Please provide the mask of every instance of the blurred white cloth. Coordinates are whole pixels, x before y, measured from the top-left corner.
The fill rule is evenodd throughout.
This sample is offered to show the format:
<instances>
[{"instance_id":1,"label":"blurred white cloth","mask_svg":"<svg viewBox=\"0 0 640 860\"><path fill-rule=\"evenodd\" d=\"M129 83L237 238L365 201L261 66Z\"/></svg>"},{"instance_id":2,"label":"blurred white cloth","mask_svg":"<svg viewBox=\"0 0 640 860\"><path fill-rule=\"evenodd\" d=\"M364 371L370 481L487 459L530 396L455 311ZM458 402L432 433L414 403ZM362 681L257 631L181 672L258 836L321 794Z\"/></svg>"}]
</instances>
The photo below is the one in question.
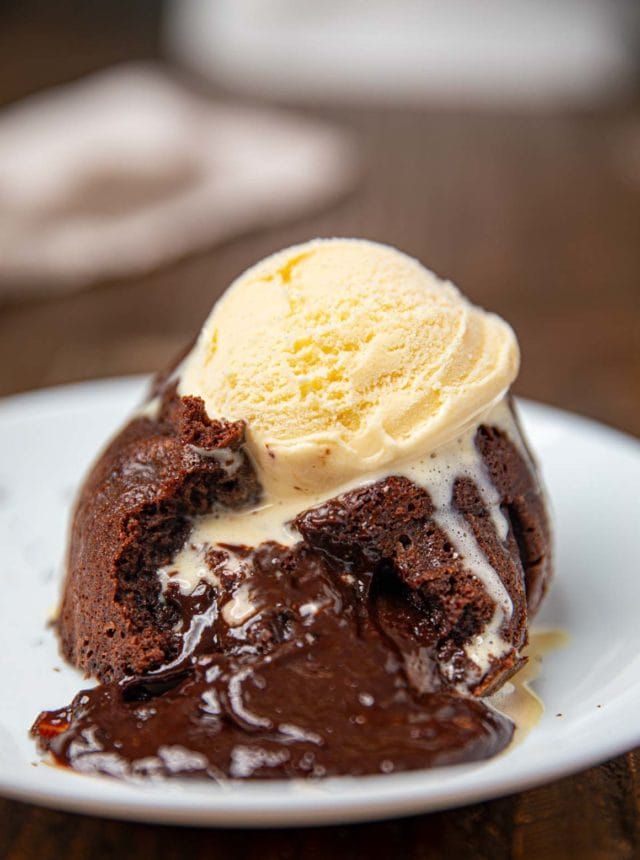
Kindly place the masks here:
<instances>
[{"instance_id":1,"label":"blurred white cloth","mask_svg":"<svg viewBox=\"0 0 640 860\"><path fill-rule=\"evenodd\" d=\"M156 66L137 64L118 67L14 105L0 114L0 293L21 294L75 288L95 281L142 272L231 235L296 215L329 200L350 184L354 176L354 158L349 139L334 129L293 115L213 103L191 93Z\"/></svg>"}]
</instances>

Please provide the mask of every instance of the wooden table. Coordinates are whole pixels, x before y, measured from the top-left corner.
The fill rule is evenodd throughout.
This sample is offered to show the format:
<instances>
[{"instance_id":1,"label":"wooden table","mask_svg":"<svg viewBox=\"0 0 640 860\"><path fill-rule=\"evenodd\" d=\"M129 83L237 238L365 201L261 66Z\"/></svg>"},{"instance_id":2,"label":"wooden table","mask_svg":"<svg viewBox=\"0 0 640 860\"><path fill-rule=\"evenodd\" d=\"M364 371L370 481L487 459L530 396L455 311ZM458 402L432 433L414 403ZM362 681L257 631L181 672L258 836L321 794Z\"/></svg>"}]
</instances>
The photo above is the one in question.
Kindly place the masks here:
<instances>
[{"instance_id":1,"label":"wooden table","mask_svg":"<svg viewBox=\"0 0 640 860\"><path fill-rule=\"evenodd\" d=\"M587 114L514 116L370 109L315 110L352 128L362 153L363 176L357 189L333 208L293 224L242 237L143 278L108 284L73 296L0 307L0 390L2 394L81 379L155 370L194 333L213 300L234 275L267 252L314 235L358 235L396 244L462 285L472 299L502 313L517 329L523 350L523 367L516 393L596 417L631 433L640 434L640 105L633 104ZM532 791L464 809L377 824L309 830L252 832L167 828L115 822L54 812L19 803L0 801L0 858L23 858L191 857L332 858L528 857L627 858L640 856L640 755L637 751L578 775ZM1 97L6 102L36 88L122 57L154 54L158 11L150 3L115 4L93 18L74 7L25 13L12 6L0 21Z\"/></svg>"}]
</instances>

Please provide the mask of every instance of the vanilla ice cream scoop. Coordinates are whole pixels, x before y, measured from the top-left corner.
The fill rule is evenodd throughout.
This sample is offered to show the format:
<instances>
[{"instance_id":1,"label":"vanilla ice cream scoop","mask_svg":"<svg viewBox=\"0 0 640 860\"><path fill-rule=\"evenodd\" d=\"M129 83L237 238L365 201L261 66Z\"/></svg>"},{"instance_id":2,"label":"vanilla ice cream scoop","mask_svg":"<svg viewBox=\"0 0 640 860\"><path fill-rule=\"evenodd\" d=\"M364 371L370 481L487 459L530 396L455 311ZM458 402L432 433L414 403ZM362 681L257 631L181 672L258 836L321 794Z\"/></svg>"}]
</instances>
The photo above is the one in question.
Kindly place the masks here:
<instances>
[{"instance_id":1,"label":"vanilla ice cream scoop","mask_svg":"<svg viewBox=\"0 0 640 860\"><path fill-rule=\"evenodd\" d=\"M266 490L279 495L322 492L414 456L424 455L451 440L503 396L518 373L519 351L514 331L502 319L469 303L454 285L444 281L410 257L390 247L361 239L315 240L284 250L259 263L237 278L214 307L183 370L178 392L203 398L209 416L247 422L247 444Z\"/></svg>"}]
</instances>

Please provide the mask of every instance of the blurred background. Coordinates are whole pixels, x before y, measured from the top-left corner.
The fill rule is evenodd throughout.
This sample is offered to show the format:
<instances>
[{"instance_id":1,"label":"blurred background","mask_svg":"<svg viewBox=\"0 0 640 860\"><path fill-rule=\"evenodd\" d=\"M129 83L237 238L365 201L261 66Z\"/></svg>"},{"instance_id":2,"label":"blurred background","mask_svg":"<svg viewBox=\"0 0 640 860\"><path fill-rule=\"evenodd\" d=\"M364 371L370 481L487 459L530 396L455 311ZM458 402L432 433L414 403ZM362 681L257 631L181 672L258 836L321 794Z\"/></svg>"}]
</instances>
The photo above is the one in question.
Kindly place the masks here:
<instances>
[{"instance_id":1,"label":"blurred background","mask_svg":"<svg viewBox=\"0 0 640 860\"><path fill-rule=\"evenodd\" d=\"M519 334L524 357L517 393L593 416L638 435L640 426L640 7L635 0L348 0L198 0L35 3L4 1L0 16L0 394L98 377L152 371L164 365L193 337L213 301L233 278L254 261L281 247L316 236L360 236L394 244L460 285L473 300L506 316Z\"/></svg>"}]
</instances>

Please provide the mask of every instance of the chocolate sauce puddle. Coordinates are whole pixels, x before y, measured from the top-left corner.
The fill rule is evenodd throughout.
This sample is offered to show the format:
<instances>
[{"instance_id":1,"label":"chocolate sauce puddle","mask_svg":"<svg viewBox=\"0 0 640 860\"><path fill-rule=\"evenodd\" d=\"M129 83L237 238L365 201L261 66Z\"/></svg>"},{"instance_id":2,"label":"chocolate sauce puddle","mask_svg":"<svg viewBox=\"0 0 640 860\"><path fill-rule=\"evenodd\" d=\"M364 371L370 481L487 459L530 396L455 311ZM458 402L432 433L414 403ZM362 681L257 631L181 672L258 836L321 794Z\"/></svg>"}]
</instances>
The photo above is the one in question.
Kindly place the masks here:
<instances>
[{"instance_id":1,"label":"chocolate sauce puddle","mask_svg":"<svg viewBox=\"0 0 640 860\"><path fill-rule=\"evenodd\" d=\"M235 548L244 563L220 574L220 586L202 584L188 597L170 584L165 597L178 607L184 652L167 668L80 692L68 707L41 713L31 730L43 751L49 751L57 763L79 771L120 777L279 778L386 773L488 759L507 746L513 734L513 722L478 699L453 690L436 671L428 641L415 630L421 618L380 569L356 571L300 544L291 548L268 542L254 550ZM243 604L231 604L242 592Z\"/></svg>"}]
</instances>

